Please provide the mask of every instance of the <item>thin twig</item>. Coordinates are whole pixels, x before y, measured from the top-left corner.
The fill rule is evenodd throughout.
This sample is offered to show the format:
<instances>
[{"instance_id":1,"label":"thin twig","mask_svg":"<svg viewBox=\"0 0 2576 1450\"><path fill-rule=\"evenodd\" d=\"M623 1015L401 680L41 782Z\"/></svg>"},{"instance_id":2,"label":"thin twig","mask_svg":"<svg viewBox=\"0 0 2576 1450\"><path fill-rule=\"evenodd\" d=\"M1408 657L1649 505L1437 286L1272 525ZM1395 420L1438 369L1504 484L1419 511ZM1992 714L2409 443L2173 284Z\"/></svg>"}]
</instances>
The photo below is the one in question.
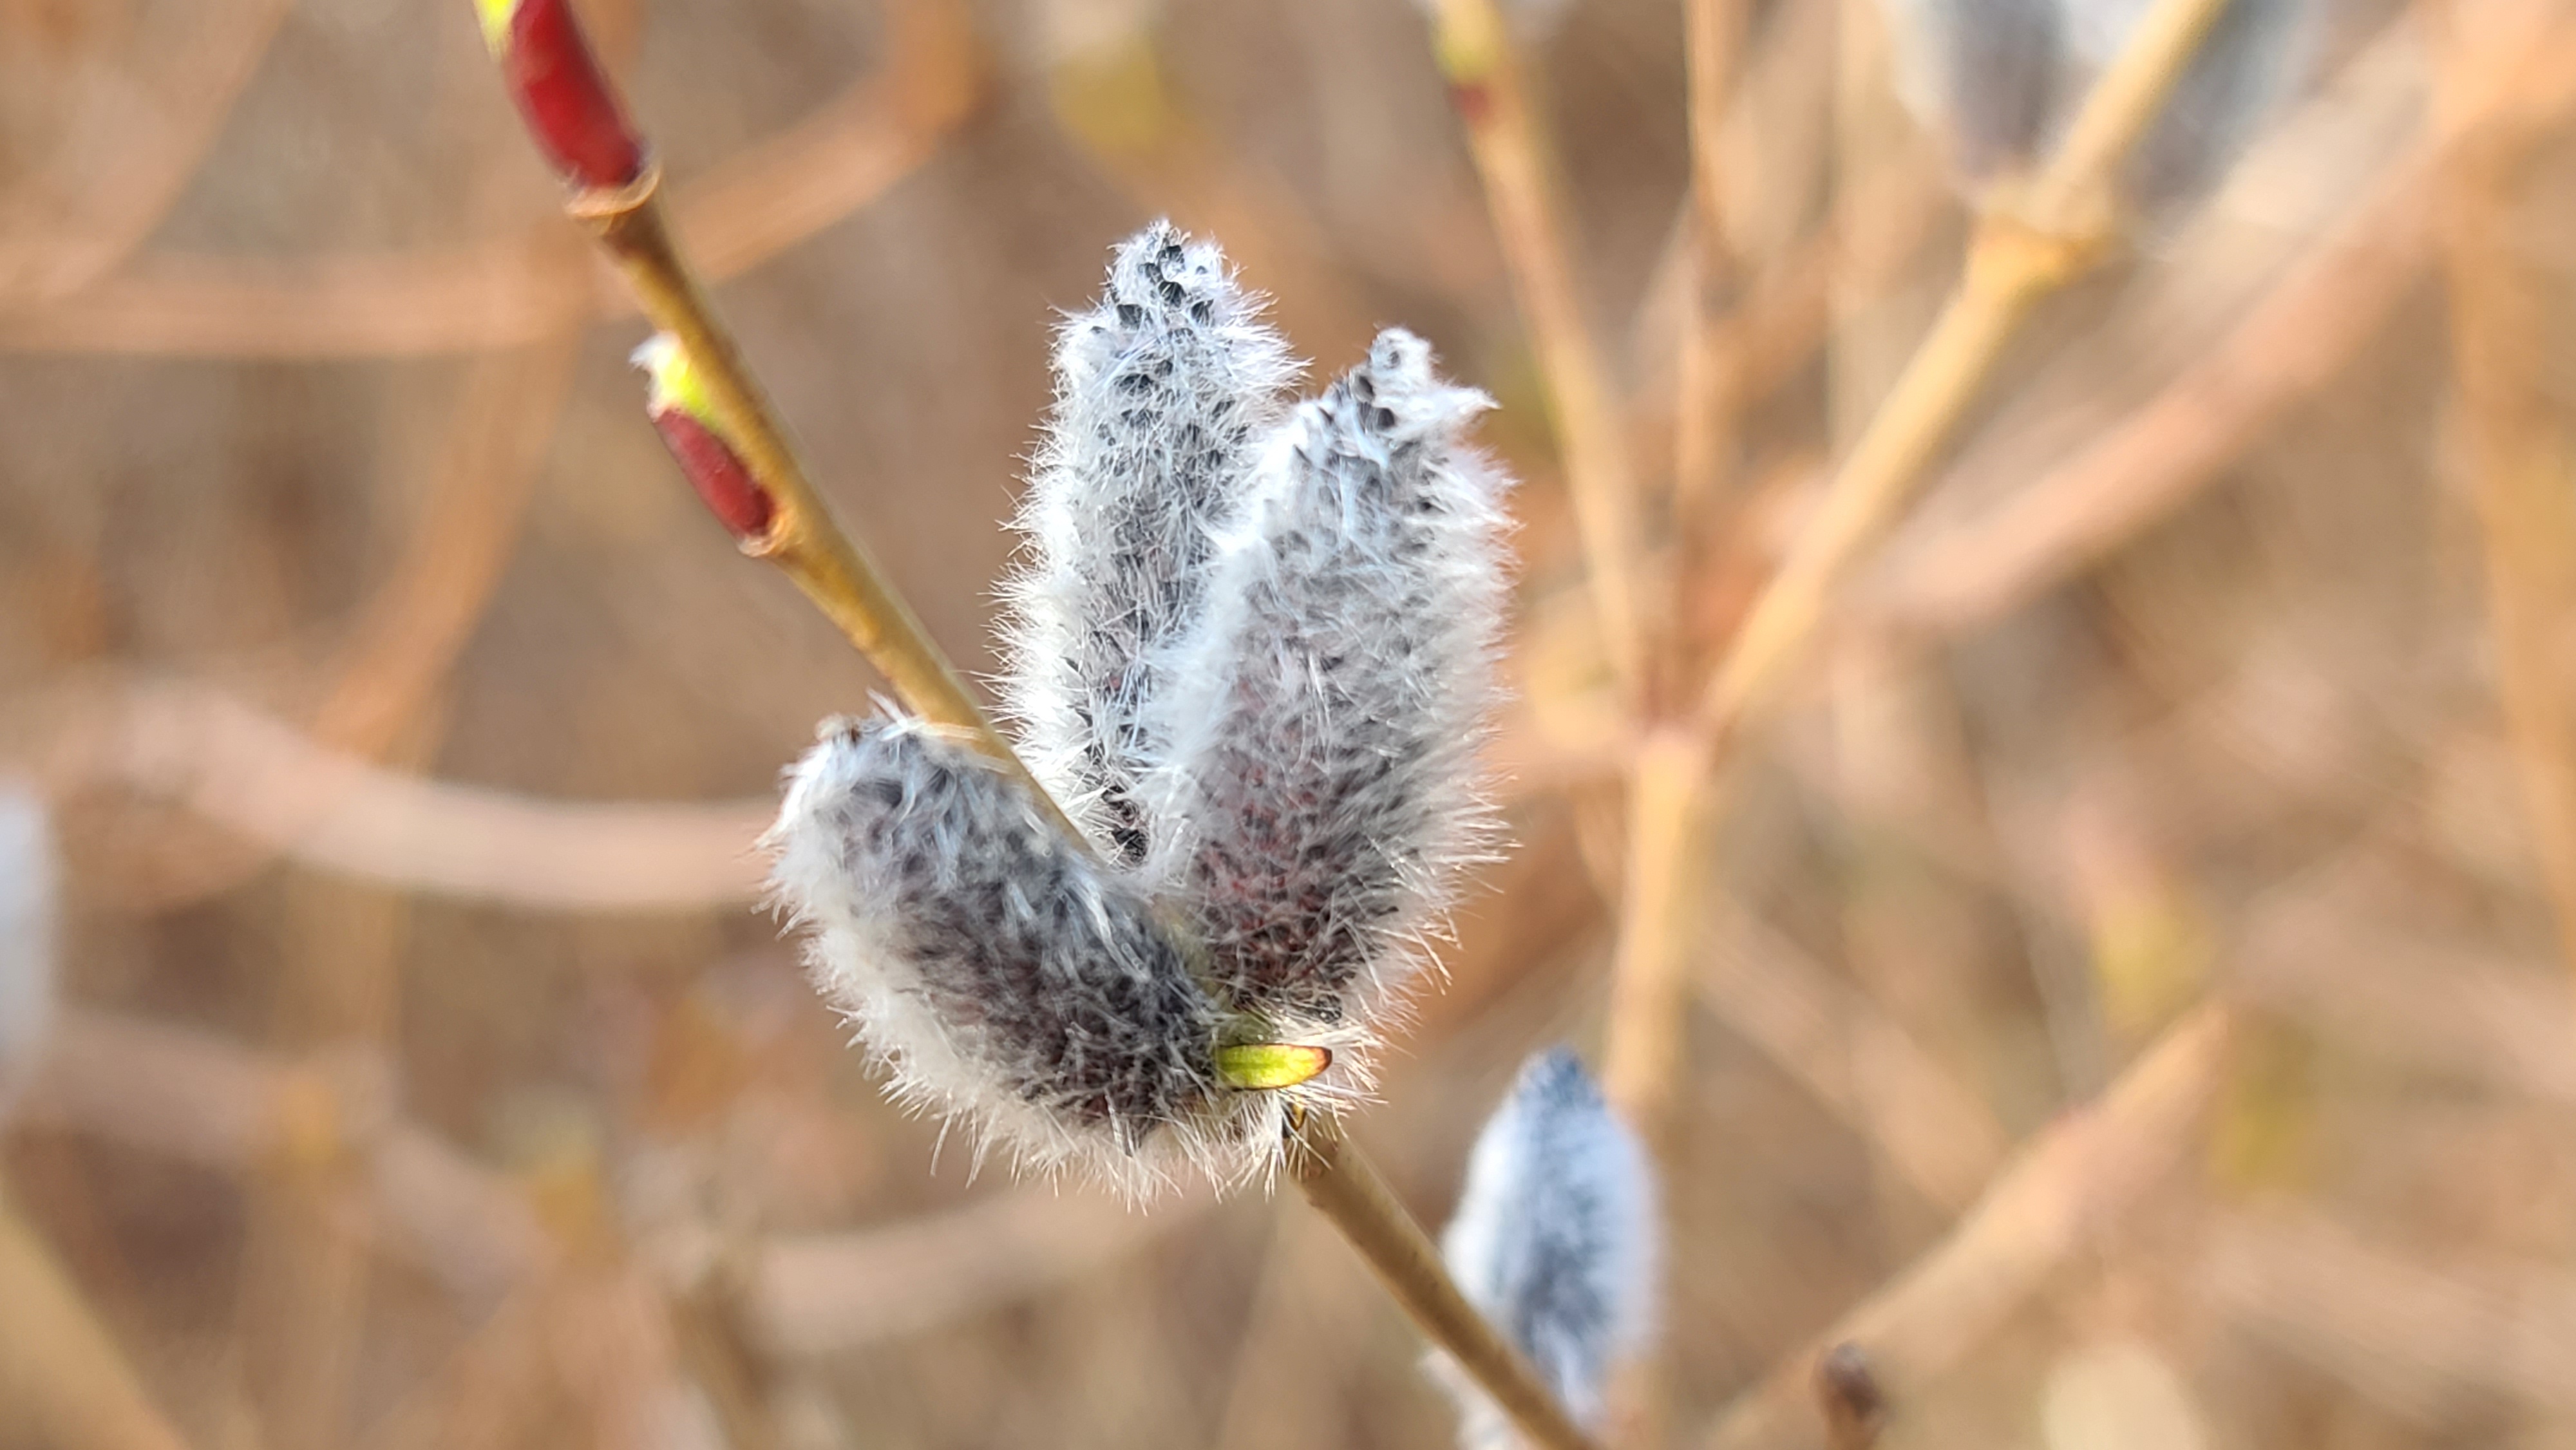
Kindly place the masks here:
<instances>
[{"instance_id":1,"label":"thin twig","mask_svg":"<svg viewBox=\"0 0 2576 1450\"><path fill-rule=\"evenodd\" d=\"M778 566L882 673L909 707L927 720L959 730L985 755L1014 772L1070 839L1079 834L994 728L989 718L863 545L834 519L812 484L791 439L672 237L658 202L659 170L650 166L634 184L620 190L584 192L568 209L595 234L626 277L651 323L677 339L690 358L723 431L775 505L767 529L744 543L745 552Z\"/></svg>"},{"instance_id":2,"label":"thin twig","mask_svg":"<svg viewBox=\"0 0 2576 1450\"><path fill-rule=\"evenodd\" d=\"M1988 207L1972 239L1963 280L1844 463L1811 520L1754 606L1701 698L1699 724L1724 752L1749 718L1768 706L1815 632L1834 590L1859 556L1889 523L1960 423L2010 341L2036 303L2095 266L2112 241L2113 187L2120 164L2153 119L2226 0L2161 0L2138 23L2125 50L2092 90L2048 166L2013 199Z\"/></svg>"},{"instance_id":3,"label":"thin twig","mask_svg":"<svg viewBox=\"0 0 2576 1450\"><path fill-rule=\"evenodd\" d=\"M1687 539L1725 490L1733 445L1736 401L1734 329L1727 325L1734 282L1724 206L1722 165L1728 104L1747 20L1745 0L1688 0L1684 11L1691 172L1689 235L1684 263L1688 277L1676 363L1673 513L1677 532Z\"/></svg>"},{"instance_id":4,"label":"thin twig","mask_svg":"<svg viewBox=\"0 0 2576 1450\"><path fill-rule=\"evenodd\" d=\"M1639 535L1635 481L1608 388L1606 370L1588 322L1569 260L1567 216L1516 51L1494 0L1436 0L1434 45L1467 134L1512 285L1546 383L1604 647L1616 675L1633 694L1641 682L1645 661L1638 579Z\"/></svg>"},{"instance_id":5,"label":"thin twig","mask_svg":"<svg viewBox=\"0 0 2576 1450\"><path fill-rule=\"evenodd\" d=\"M1549 1450L1593 1450L1593 1443L1544 1388L1526 1359L1467 1301L1443 1267L1436 1248L1371 1165L1330 1118L1310 1114L1293 1138L1289 1169L1306 1197L1345 1237L1425 1335L1459 1362L1521 1430Z\"/></svg>"},{"instance_id":6,"label":"thin twig","mask_svg":"<svg viewBox=\"0 0 2576 1450\"><path fill-rule=\"evenodd\" d=\"M1711 760L1694 735L1667 729L1649 738L1636 756L1630 791L1625 859L1604 1056L1604 1090L1651 1145L1660 1151L1668 1126L1670 1098L1681 1074L1689 962L1698 931L1700 848L1707 834L1699 820L1704 801L1711 793Z\"/></svg>"},{"instance_id":7,"label":"thin twig","mask_svg":"<svg viewBox=\"0 0 2576 1450\"><path fill-rule=\"evenodd\" d=\"M721 434L769 497L765 525L745 539L745 551L780 566L879 668L916 713L970 735L977 747L1017 775L1070 842L1086 841L992 725L909 608L856 542L826 511L764 393L678 250L656 201L660 172L648 162L624 186L584 188L567 207L598 236L658 328L676 338L693 365ZM1549 1446L1572 1450L1588 1445L1528 1366L1468 1304L1419 1228L1387 1192L1369 1163L1318 1115L1289 1146L1298 1181L1379 1271L1393 1294L1525 1430ZM612 95L597 106L596 121L624 124Z\"/></svg>"},{"instance_id":8,"label":"thin twig","mask_svg":"<svg viewBox=\"0 0 2576 1450\"><path fill-rule=\"evenodd\" d=\"M2539 128L2561 124L2576 101L2576 27L2563 22L2525 49L2522 65L2490 68L2466 79L2480 87L2474 96L2455 96L2440 123L2381 177L2341 224L2258 303L2218 349L2191 365L2126 421L1979 520L1932 537L1891 561L1887 577L1868 586L1863 609L1909 631L1954 634L1988 624L2080 573L2212 485L2273 420L2331 380L2357 350L2379 332L2436 258L2436 221L2443 213L2442 176L2489 126Z\"/></svg>"},{"instance_id":9,"label":"thin twig","mask_svg":"<svg viewBox=\"0 0 2576 1450\"><path fill-rule=\"evenodd\" d=\"M1896 1409L1987 1336L2058 1268L2157 1184L2181 1153L2220 1082L2235 1012L2223 1002L2200 1006L2166 1032L2096 1103L2063 1116L2033 1142L1954 1231L1912 1268L1834 1323L1806 1350L1781 1365L1726 1413L1705 1443L1712 1450L1828 1450L1837 1443L1816 1391L1819 1371L1832 1355L1856 1356L1867 1366L1874 1392Z\"/></svg>"},{"instance_id":10,"label":"thin twig","mask_svg":"<svg viewBox=\"0 0 2576 1450\"><path fill-rule=\"evenodd\" d=\"M2268 424L2329 381L2380 328L2421 277L2431 256L2431 175L2420 161L2402 164L2338 231L2252 307L2223 343L2189 366L2145 405L1984 517L1891 553L1888 576L1862 585L1854 604L1893 627L1929 634L1955 634L1991 623L2078 574L2218 480Z\"/></svg>"}]
</instances>

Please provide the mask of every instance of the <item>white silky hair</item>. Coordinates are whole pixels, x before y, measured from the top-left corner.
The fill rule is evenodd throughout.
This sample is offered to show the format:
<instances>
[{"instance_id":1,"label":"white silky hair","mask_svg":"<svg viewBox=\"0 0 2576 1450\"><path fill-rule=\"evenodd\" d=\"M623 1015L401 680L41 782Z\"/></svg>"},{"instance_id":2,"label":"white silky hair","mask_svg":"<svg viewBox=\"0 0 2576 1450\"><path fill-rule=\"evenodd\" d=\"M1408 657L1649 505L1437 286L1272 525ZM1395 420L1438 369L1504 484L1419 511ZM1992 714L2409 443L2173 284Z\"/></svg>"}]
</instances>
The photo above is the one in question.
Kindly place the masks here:
<instances>
[{"instance_id":1,"label":"white silky hair","mask_svg":"<svg viewBox=\"0 0 2576 1450\"><path fill-rule=\"evenodd\" d=\"M1214 978L1238 1009L1290 1023L1347 1027L1365 1044L1383 1032L1425 962L1464 869L1491 856L1496 831L1476 766L1495 692L1495 660L1509 582L1502 474L1465 444L1465 430L1491 400L1438 378L1423 340L1393 328L1378 336L1367 360L1294 412L1263 451L1250 501L1220 541L1208 613L1176 650L1164 707L1170 757L1148 782L1147 800L1183 828L1159 844L1145 871L1186 910L1210 951Z\"/></svg>"},{"instance_id":2,"label":"white silky hair","mask_svg":"<svg viewBox=\"0 0 2576 1450\"><path fill-rule=\"evenodd\" d=\"M1229 1185L1263 1173L1276 1160L1289 1094L1235 1091L1220 1081L1212 1064L1221 1014L1189 972L1182 949L1135 887L1066 840L1017 781L935 726L901 716L826 722L817 744L792 768L781 814L768 836L774 892L809 933L808 964L817 988L851 1020L898 1101L965 1127L978 1160L998 1149L1017 1170L1084 1175L1142 1201L1168 1186L1184 1165Z\"/></svg>"},{"instance_id":3,"label":"white silky hair","mask_svg":"<svg viewBox=\"0 0 2576 1450\"><path fill-rule=\"evenodd\" d=\"M1614 1365L1643 1346L1654 1327L1661 1246L1659 1215L1648 1156L1571 1050L1560 1047L1534 1054L1479 1135L1469 1160L1458 1208L1443 1236L1443 1257L1464 1294L1530 1361L1576 1422L1597 1428L1603 1414L1606 1382ZM1444 1355L1433 1355L1434 1373L1460 1404L1461 1444L1471 1450L1508 1450L1524 1443L1499 1408Z\"/></svg>"},{"instance_id":4,"label":"white silky hair","mask_svg":"<svg viewBox=\"0 0 2576 1450\"><path fill-rule=\"evenodd\" d=\"M1205 608L1215 535L1237 512L1263 439L1286 412L1285 390L1302 371L1278 333L1261 320L1261 300L1240 287L1217 247L1158 220L1115 249L1100 302L1063 320L1054 348L1055 395L1016 522L1025 561L1005 582L1003 705L1031 771L1111 862L1131 866L1169 829L1138 799L1140 781L1163 756L1154 703L1169 685L1170 648Z\"/></svg>"},{"instance_id":5,"label":"white silky hair","mask_svg":"<svg viewBox=\"0 0 2576 1450\"><path fill-rule=\"evenodd\" d=\"M59 946L61 881L49 807L45 798L19 783L0 780L0 1120L5 1118L54 1019Z\"/></svg>"},{"instance_id":6,"label":"white silky hair","mask_svg":"<svg viewBox=\"0 0 2576 1450\"><path fill-rule=\"evenodd\" d=\"M1033 1172L1085 1172L1142 1199L1188 1168L1229 1186L1276 1171L1291 1108L1335 1109L1368 1094L1377 1047L1469 864L1489 858L1496 829L1478 779L1508 579L1504 476L1465 442L1488 398L1438 379L1423 341L1394 329L1319 397L1289 409L1282 392L1298 369L1212 246L1158 222L1115 249L1104 299L1058 331L1058 393L1019 521L1030 557L1007 584L1005 702L1029 768L1086 839L1067 839L1023 782L954 733L899 715L830 723L791 772L770 849L774 897L808 933L812 977L890 1076L890 1093ZM1288 1087L1235 1087L1220 1066L1221 1050L1263 1043L1324 1048L1322 1071Z\"/></svg>"}]
</instances>

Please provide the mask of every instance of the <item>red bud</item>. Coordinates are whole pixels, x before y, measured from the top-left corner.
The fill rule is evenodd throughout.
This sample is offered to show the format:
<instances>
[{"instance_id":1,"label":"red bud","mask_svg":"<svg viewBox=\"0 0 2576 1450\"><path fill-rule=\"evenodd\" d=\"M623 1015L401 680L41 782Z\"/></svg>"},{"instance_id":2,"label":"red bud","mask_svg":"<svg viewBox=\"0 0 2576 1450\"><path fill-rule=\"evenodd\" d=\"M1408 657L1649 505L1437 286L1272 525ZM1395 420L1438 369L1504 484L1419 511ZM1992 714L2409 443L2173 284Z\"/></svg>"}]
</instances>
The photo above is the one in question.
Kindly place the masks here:
<instances>
[{"instance_id":1,"label":"red bud","mask_svg":"<svg viewBox=\"0 0 2576 1450\"><path fill-rule=\"evenodd\" d=\"M590 49L568 0L477 0L487 16L487 35L502 65L506 83L535 140L558 171L585 188L619 188L634 182L644 169L644 146L625 116L614 89Z\"/></svg>"},{"instance_id":2,"label":"red bud","mask_svg":"<svg viewBox=\"0 0 2576 1450\"><path fill-rule=\"evenodd\" d=\"M718 519L739 538L748 541L765 537L774 516L774 502L730 445L683 410L671 409L656 412L651 419L689 482Z\"/></svg>"}]
</instances>

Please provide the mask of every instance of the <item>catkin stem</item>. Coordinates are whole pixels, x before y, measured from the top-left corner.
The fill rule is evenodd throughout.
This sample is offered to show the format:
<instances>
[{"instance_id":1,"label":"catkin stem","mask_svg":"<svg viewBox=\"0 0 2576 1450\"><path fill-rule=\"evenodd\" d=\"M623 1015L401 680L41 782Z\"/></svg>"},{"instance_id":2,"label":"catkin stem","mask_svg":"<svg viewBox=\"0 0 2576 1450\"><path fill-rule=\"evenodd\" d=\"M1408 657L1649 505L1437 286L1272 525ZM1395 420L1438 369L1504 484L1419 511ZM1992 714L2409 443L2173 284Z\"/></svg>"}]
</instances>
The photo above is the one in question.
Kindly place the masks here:
<instances>
[{"instance_id":1,"label":"catkin stem","mask_svg":"<svg viewBox=\"0 0 2576 1450\"><path fill-rule=\"evenodd\" d=\"M1394 1196L1377 1170L1329 1117L1307 1114L1290 1141L1290 1169L1306 1198L1340 1231L1425 1335L1449 1354L1533 1442L1550 1450L1596 1450L1594 1443L1570 1418L1538 1378L1530 1363L1464 1298L1428 1236Z\"/></svg>"},{"instance_id":2,"label":"catkin stem","mask_svg":"<svg viewBox=\"0 0 2576 1450\"><path fill-rule=\"evenodd\" d=\"M873 663L911 709L926 719L962 732L986 755L1013 771L1071 839L1082 840L1058 805L1027 771L863 545L836 521L815 490L788 434L676 244L659 203L659 167L651 166L625 189L584 191L567 209L589 227L618 266L654 327L677 338L701 377L722 430L775 505L767 531L744 544L744 551L780 568Z\"/></svg>"}]
</instances>

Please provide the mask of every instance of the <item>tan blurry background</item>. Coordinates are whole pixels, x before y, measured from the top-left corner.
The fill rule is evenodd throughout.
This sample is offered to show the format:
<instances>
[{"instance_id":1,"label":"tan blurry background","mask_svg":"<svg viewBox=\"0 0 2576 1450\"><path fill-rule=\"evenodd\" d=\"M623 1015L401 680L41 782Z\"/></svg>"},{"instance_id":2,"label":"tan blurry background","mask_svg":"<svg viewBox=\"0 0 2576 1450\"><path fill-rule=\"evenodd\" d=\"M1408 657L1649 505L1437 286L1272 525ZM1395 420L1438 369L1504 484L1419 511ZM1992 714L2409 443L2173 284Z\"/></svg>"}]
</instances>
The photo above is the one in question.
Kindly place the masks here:
<instances>
[{"instance_id":1,"label":"tan blurry background","mask_svg":"<svg viewBox=\"0 0 2576 1450\"><path fill-rule=\"evenodd\" d=\"M781 579L740 559L679 485L623 359L642 334L520 134L464 5L362 0L0 0L0 765L52 801L64 864L61 1011L0 1142L0 1266L54 1286L0 1301L0 1444L61 1444L68 1396L92 1444L231 1446L1387 1446L1448 1442L1409 1330L1302 1202L1187 1194L1139 1216L1079 1188L1019 1187L884 1103L750 894L765 794L822 714L864 708L877 679ZM1728 1404L1925 1253L1951 1245L1892 1331L1942 1365L1894 1401L1890 1446L2576 1446L2576 1015L2550 879L2576 884L2570 288L2576 42L2543 0L2332 0L2292 88L2219 190L2139 218L2135 251L2042 311L1750 756L1708 881L1667 1195L1673 1444L1700 1444ZM1532 1046L1600 1042L1623 768L1531 347L1419 13L1395 0L600 4L585 9L662 156L687 238L830 493L962 663L981 670L1017 469L1047 395L1047 326L1094 288L1108 245L1157 213L1219 237L1321 378L1401 321L1502 402L1484 437L1525 478L1513 704L1496 747L1516 848L1464 913L1450 975L1357 1131L1425 1220L1442 1219L1476 1124ZM1866 0L1758 5L1722 150L1741 452L1719 497L1670 505L1687 171L1680 14L1667 0L1578 0L1526 36L1567 181L1584 302L1618 397L1686 650L1713 653L1958 272L1965 213L1933 136L1894 102L1886 33ZM117 1356L165 1424L119 1408Z\"/></svg>"}]
</instances>

